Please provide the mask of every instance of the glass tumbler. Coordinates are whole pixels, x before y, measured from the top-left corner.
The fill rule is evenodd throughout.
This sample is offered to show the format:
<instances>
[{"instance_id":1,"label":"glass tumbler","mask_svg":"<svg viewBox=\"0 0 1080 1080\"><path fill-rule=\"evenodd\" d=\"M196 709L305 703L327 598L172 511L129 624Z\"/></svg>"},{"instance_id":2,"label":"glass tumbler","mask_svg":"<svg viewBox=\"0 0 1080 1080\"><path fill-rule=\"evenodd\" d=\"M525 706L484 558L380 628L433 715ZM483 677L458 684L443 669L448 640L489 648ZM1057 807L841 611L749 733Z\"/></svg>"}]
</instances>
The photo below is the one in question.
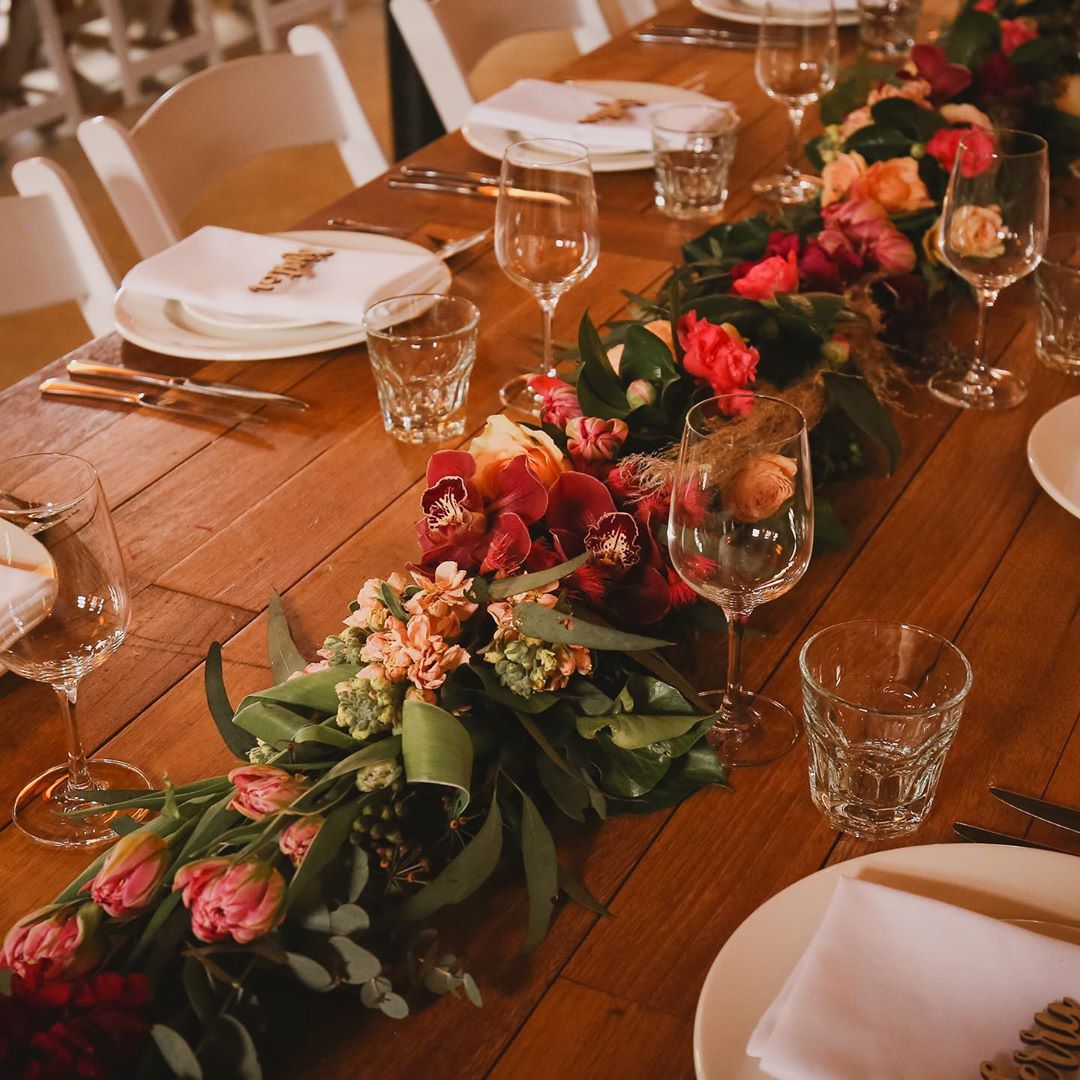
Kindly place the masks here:
<instances>
[{"instance_id":1,"label":"glass tumbler","mask_svg":"<svg viewBox=\"0 0 1080 1080\"><path fill-rule=\"evenodd\" d=\"M438 294L413 294L388 298L369 307L364 313L364 326L385 429L393 438L410 443L432 442L462 436L465 425L464 410L477 346L479 311L470 300Z\"/></svg>"},{"instance_id":2,"label":"glass tumbler","mask_svg":"<svg viewBox=\"0 0 1080 1080\"><path fill-rule=\"evenodd\" d=\"M834 625L813 635L804 645L799 656L809 759L811 797L833 828L864 838L880 839L913 833L922 823L931 807L945 757L958 727L972 679L969 662L953 644L928 630L901 623L855 621Z\"/></svg>"},{"instance_id":3,"label":"glass tumbler","mask_svg":"<svg viewBox=\"0 0 1080 1080\"><path fill-rule=\"evenodd\" d=\"M724 103L708 104L670 105L652 114L651 120L655 170L655 202L665 213L675 218L686 219L717 215L723 210L728 194L728 178L736 147L739 117L733 106Z\"/></svg>"},{"instance_id":4,"label":"glass tumbler","mask_svg":"<svg viewBox=\"0 0 1080 1080\"><path fill-rule=\"evenodd\" d=\"M858 5L860 17L859 32L860 45L867 58L878 61L887 62L902 60L906 58L915 43L915 33L922 0L859 0Z\"/></svg>"},{"instance_id":5,"label":"glass tumbler","mask_svg":"<svg viewBox=\"0 0 1080 1080\"><path fill-rule=\"evenodd\" d=\"M1048 367L1064 373L1080 375L1080 233L1062 233L1050 237L1042 260L1036 272L1038 311L1036 345L1038 358Z\"/></svg>"}]
</instances>

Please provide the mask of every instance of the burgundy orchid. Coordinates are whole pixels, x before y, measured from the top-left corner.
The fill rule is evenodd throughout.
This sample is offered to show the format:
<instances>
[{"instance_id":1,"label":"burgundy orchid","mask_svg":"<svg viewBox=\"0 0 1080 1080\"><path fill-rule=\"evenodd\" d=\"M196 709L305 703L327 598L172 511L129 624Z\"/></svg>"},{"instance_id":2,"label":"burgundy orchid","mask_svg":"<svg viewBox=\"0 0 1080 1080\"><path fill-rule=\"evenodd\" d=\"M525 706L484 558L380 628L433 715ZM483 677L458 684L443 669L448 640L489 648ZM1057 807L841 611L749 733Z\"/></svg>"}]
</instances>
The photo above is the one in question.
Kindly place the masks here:
<instances>
[{"instance_id":1,"label":"burgundy orchid","mask_svg":"<svg viewBox=\"0 0 1080 1080\"><path fill-rule=\"evenodd\" d=\"M926 80L931 86L931 100L936 105L940 105L954 98L971 84L973 78L972 71L966 66L949 62L944 50L940 46L924 44L919 44L912 49L911 58L918 77Z\"/></svg>"},{"instance_id":2,"label":"burgundy orchid","mask_svg":"<svg viewBox=\"0 0 1080 1080\"><path fill-rule=\"evenodd\" d=\"M633 623L653 623L667 612L670 602L662 555L647 525L643 526L633 515L617 509L608 488L597 478L578 472L564 472L550 489L546 521L559 559L570 559L586 551L591 552L590 562L567 580L603 612Z\"/></svg>"},{"instance_id":3,"label":"burgundy orchid","mask_svg":"<svg viewBox=\"0 0 1080 1080\"><path fill-rule=\"evenodd\" d=\"M420 502L424 515L416 526L422 553L421 566L430 567L449 560L465 569L508 574L515 572L529 554L531 543L528 527L543 518L549 499L543 485L533 476L524 455L511 458L495 473L493 498L485 502L473 481L477 463L466 451L438 451L428 460L427 486Z\"/></svg>"}]
</instances>

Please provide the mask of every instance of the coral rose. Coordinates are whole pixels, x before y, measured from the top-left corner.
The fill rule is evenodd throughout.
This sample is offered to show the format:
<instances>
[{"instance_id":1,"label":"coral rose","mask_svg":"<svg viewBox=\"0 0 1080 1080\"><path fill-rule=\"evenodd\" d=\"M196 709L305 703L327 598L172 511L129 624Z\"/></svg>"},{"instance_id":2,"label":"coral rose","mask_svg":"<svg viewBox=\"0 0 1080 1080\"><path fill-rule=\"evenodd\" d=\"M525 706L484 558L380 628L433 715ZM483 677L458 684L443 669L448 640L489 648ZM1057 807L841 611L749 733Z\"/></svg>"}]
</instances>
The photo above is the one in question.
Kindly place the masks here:
<instances>
[{"instance_id":1,"label":"coral rose","mask_svg":"<svg viewBox=\"0 0 1080 1080\"><path fill-rule=\"evenodd\" d=\"M228 806L252 820L257 821L269 814L275 813L288 807L307 790L307 783L302 777L293 775L274 766L263 764L240 766L228 773L228 779L236 786L236 793Z\"/></svg>"},{"instance_id":2,"label":"coral rose","mask_svg":"<svg viewBox=\"0 0 1080 1080\"><path fill-rule=\"evenodd\" d=\"M758 350L746 344L736 328L728 323L718 325L697 317L696 312L690 310L680 321L678 329L680 343L684 351L683 363L686 371L691 375L707 381L717 396L733 394L754 381L759 358ZM734 414L746 414L750 408L749 394L743 403L730 402L730 412Z\"/></svg>"},{"instance_id":3,"label":"coral rose","mask_svg":"<svg viewBox=\"0 0 1080 1080\"><path fill-rule=\"evenodd\" d=\"M23 978L31 971L39 978L47 981L61 978L73 979L87 973L101 961L104 955L104 945L98 932L102 911L95 904L85 904L74 914L58 912L45 919L41 910L33 912L17 922L6 935L0 957L0 969L10 969Z\"/></svg>"},{"instance_id":4,"label":"coral rose","mask_svg":"<svg viewBox=\"0 0 1080 1080\"><path fill-rule=\"evenodd\" d=\"M280 851L290 859L294 867L298 867L306 855L313 841L324 824L324 818L319 815L311 815L296 819L279 834L278 843Z\"/></svg>"},{"instance_id":5,"label":"coral rose","mask_svg":"<svg viewBox=\"0 0 1080 1080\"><path fill-rule=\"evenodd\" d=\"M918 171L918 162L912 157L899 157L876 162L869 167L866 173L853 184L852 196L873 199L890 212L903 213L926 208L935 205Z\"/></svg>"},{"instance_id":6,"label":"coral rose","mask_svg":"<svg viewBox=\"0 0 1080 1080\"><path fill-rule=\"evenodd\" d=\"M724 505L738 521L750 523L764 519L779 510L795 493L795 482L798 469L796 461L784 455L769 453L756 458L738 472L722 493Z\"/></svg>"},{"instance_id":7,"label":"coral rose","mask_svg":"<svg viewBox=\"0 0 1080 1080\"><path fill-rule=\"evenodd\" d=\"M988 115L973 105L965 103L942 105L939 111L942 117L950 124L965 124L986 129L991 131L994 125Z\"/></svg>"},{"instance_id":8,"label":"coral rose","mask_svg":"<svg viewBox=\"0 0 1080 1080\"><path fill-rule=\"evenodd\" d=\"M866 104L871 107L880 101L896 98L911 101L922 107L931 108L928 100L932 92L932 87L930 82L922 78L909 78L897 85L884 83L870 92Z\"/></svg>"},{"instance_id":9,"label":"coral rose","mask_svg":"<svg viewBox=\"0 0 1080 1080\"><path fill-rule=\"evenodd\" d=\"M107 853L99 871L84 888L90 890L91 898L111 916L121 920L134 916L150 905L167 871L171 861L169 845L162 837L150 832L134 832L120 838Z\"/></svg>"},{"instance_id":10,"label":"coral rose","mask_svg":"<svg viewBox=\"0 0 1080 1080\"><path fill-rule=\"evenodd\" d=\"M1080 74L1071 74L1063 77L1059 82L1057 88L1057 95L1054 101L1054 107L1065 114L1076 117L1080 117Z\"/></svg>"},{"instance_id":11,"label":"coral rose","mask_svg":"<svg viewBox=\"0 0 1080 1080\"><path fill-rule=\"evenodd\" d=\"M986 206L965 205L957 208L952 215L948 236L948 245L952 252L964 258L995 258L1003 254L1005 249L1004 240L1006 231L998 205Z\"/></svg>"},{"instance_id":12,"label":"coral rose","mask_svg":"<svg viewBox=\"0 0 1080 1080\"><path fill-rule=\"evenodd\" d=\"M468 452L476 461L475 485L486 499L494 498L497 488L497 474L502 466L514 458L524 456L535 479L547 489L568 465L560 449L545 432L529 429L515 423L502 414L489 416L484 429L469 443Z\"/></svg>"},{"instance_id":13,"label":"coral rose","mask_svg":"<svg viewBox=\"0 0 1080 1080\"><path fill-rule=\"evenodd\" d=\"M867 163L859 152L839 153L834 159L826 164L822 173L823 187L821 202L823 208L842 199L847 195L855 181L864 176L867 170Z\"/></svg>"},{"instance_id":14,"label":"coral rose","mask_svg":"<svg viewBox=\"0 0 1080 1080\"><path fill-rule=\"evenodd\" d=\"M264 936L280 924L284 917L285 883L280 873L267 863L257 858L249 858L236 862L223 857L199 860L185 865L175 874L172 891L182 890L182 901L191 913L192 932L201 941L212 943L230 938L243 945Z\"/></svg>"},{"instance_id":15,"label":"coral rose","mask_svg":"<svg viewBox=\"0 0 1080 1080\"><path fill-rule=\"evenodd\" d=\"M772 301L777 293L789 293L798 291L798 278L797 259L794 251L789 251L786 258L778 255L767 258L755 264L742 276L733 282L732 290L747 299L759 301Z\"/></svg>"},{"instance_id":16,"label":"coral rose","mask_svg":"<svg viewBox=\"0 0 1080 1080\"><path fill-rule=\"evenodd\" d=\"M1006 57L1010 57L1016 49L1038 37L1038 25L1033 19L1025 17L1010 19L1004 19L1000 20L1001 38L1001 49Z\"/></svg>"}]
</instances>

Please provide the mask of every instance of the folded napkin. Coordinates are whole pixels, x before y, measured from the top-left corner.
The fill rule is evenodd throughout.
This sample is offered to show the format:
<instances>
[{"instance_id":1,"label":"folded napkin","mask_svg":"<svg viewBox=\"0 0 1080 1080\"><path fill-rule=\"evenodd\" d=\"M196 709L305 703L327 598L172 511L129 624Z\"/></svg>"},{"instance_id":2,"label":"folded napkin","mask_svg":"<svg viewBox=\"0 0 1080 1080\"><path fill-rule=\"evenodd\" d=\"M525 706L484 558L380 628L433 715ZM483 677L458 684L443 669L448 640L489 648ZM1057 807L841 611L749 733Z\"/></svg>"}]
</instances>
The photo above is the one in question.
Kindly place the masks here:
<instances>
[{"instance_id":1,"label":"folded napkin","mask_svg":"<svg viewBox=\"0 0 1080 1080\"><path fill-rule=\"evenodd\" d=\"M780 994L759 1022L747 1048L750 1056L760 1058L761 1069L778 1080L944 1080L977 1077L982 1060L994 1060L1002 1067L1021 1046L1019 1034L1046 1005L1067 995L1080 998L1080 948L949 904L860 880L841 878L822 924Z\"/></svg>"},{"instance_id":2,"label":"folded napkin","mask_svg":"<svg viewBox=\"0 0 1080 1080\"><path fill-rule=\"evenodd\" d=\"M57 584L55 563L45 546L12 523L0 518L0 651L6 650L47 616L57 595Z\"/></svg>"},{"instance_id":3,"label":"folded napkin","mask_svg":"<svg viewBox=\"0 0 1080 1080\"><path fill-rule=\"evenodd\" d=\"M648 151L653 147L649 119L650 113L668 104L636 107L623 120L580 123L581 119L595 112L603 104L614 100L614 96L581 86L533 79L523 79L472 107L466 122L502 128L521 133L526 138L561 138L579 142L590 149L616 151Z\"/></svg>"},{"instance_id":4,"label":"folded napkin","mask_svg":"<svg viewBox=\"0 0 1080 1080\"><path fill-rule=\"evenodd\" d=\"M284 280L269 292L254 292L248 287L257 283L274 267L281 264L284 254L305 248L328 251L328 246L208 226L135 266L123 279L123 287L133 292L209 306L221 312L243 316L271 316L359 324L364 311L373 301L401 293L426 291L442 280L442 264L431 254L335 249L333 256L314 264L311 276Z\"/></svg>"}]
</instances>

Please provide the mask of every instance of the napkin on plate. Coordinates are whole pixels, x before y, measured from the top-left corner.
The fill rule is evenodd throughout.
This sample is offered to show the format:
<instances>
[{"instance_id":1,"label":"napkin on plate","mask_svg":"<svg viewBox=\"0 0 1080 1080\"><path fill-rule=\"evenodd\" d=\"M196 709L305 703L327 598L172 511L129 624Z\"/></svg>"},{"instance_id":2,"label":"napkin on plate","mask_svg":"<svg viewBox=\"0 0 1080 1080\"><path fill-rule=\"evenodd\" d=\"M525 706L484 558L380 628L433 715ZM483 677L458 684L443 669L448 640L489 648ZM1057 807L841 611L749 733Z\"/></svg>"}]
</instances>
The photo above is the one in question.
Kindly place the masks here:
<instances>
[{"instance_id":1,"label":"napkin on plate","mask_svg":"<svg viewBox=\"0 0 1080 1080\"><path fill-rule=\"evenodd\" d=\"M773 0L779 8L801 13L824 13L828 7L826 0L777 0ZM835 0L835 6L837 13L853 12L858 10L858 0ZM753 8L763 9L769 0L740 0L741 4Z\"/></svg>"},{"instance_id":2,"label":"napkin on plate","mask_svg":"<svg viewBox=\"0 0 1080 1080\"><path fill-rule=\"evenodd\" d=\"M285 253L307 248L326 251L329 246L206 226L162 252L136 265L125 277L121 286L132 292L203 305L234 315L268 316L359 324L366 306L378 299L402 293L427 291L442 280L443 266L434 255L406 252L336 249L333 256L315 264L311 276L286 280L268 292L254 292L249 288L281 261Z\"/></svg>"},{"instance_id":3,"label":"napkin on plate","mask_svg":"<svg viewBox=\"0 0 1080 1080\"><path fill-rule=\"evenodd\" d=\"M631 109L630 115L620 121L606 121L584 124L579 120L597 110L602 104L614 100L614 96L585 87L534 79L523 79L472 107L466 122L521 132L525 138L559 138L577 141L590 149L633 152L651 150L652 144L648 115L663 105L648 105Z\"/></svg>"},{"instance_id":4,"label":"napkin on plate","mask_svg":"<svg viewBox=\"0 0 1080 1080\"><path fill-rule=\"evenodd\" d=\"M0 652L7 649L44 619L49 614L57 594L56 565L45 546L11 522L0 520Z\"/></svg>"},{"instance_id":5,"label":"napkin on plate","mask_svg":"<svg viewBox=\"0 0 1080 1080\"><path fill-rule=\"evenodd\" d=\"M857 879L841 878L822 924L782 990L753 1032L747 1051L767 1074L780 1080L942 1080L977 1077L981 1061L994 1060L1002 1067L1021 1046L1019 1034L1048 1003L1080 994L1080 948L946 903Z\"/></svg>"}]
</instances>

